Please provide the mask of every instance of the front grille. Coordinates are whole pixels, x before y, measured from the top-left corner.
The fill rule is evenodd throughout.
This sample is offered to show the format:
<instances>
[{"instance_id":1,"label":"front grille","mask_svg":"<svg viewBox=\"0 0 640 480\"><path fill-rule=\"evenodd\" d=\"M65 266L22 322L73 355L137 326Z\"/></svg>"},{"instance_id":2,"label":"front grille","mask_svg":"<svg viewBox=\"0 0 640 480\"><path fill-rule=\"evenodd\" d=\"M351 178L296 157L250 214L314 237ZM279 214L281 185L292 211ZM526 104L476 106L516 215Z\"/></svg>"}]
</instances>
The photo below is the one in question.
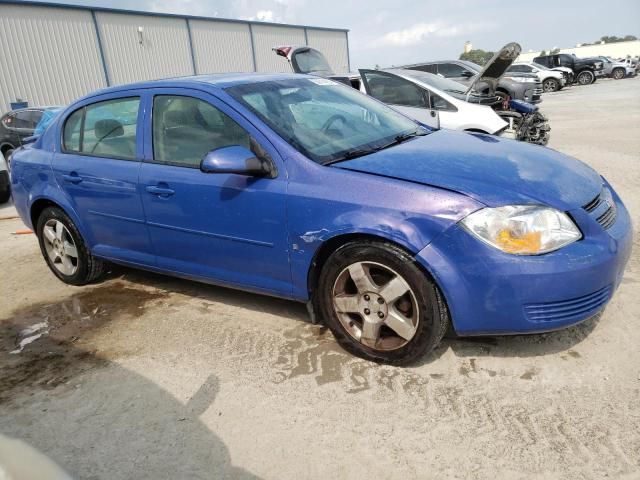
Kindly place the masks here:
<instances>
[{"instance_id":1,"label":"front grille","mask_svg":"<svg viewBox=\"0 0 640 480\"><path fill-rule=\"evenodd\" d=\"M526 304L523 308L528 319L533 322L542 322L565 321L577 320L588 317L589 315L594 314L604 306L610 298L612 293L612 287L609 285L593 293L579 297L563 301L534 304Z\"/></svg>"},{"instance_id":2,"label":"front grille","mask_svg":"<svg viewBox=\"0 0 640 480\"><path fill-rule=\"evenodd\" d=\"M610 191L606 188L602 188L604 189L593 199L582 207L587 213L592 213L597 211L598 216L595 219L597 223L601 225L604 229L608 229L614 224L617 217L617 211L616 206ZM604 210L601 213L600 210Z\"/></svg>"}]
</instances>

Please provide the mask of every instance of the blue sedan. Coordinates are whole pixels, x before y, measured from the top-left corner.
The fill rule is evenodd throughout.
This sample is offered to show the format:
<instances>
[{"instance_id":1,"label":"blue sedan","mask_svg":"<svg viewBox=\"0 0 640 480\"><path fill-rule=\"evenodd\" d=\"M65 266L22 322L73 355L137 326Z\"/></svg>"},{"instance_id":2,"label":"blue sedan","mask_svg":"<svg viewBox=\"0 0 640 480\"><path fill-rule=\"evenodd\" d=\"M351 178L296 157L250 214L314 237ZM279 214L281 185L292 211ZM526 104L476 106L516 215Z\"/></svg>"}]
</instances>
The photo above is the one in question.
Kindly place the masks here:
<instances>
[{"instance_id":1,"label":"blue sedan","mask_svg":"<svg viewBox=\"0 0 640 480\"><path fill-rule=\"evenodd\" d=\"M608 182L585 164L550 149L481 134L429 129L347 86L325 79L301 75L228 74L155 81L108 88L80 99L61 112L37 140L14 153L11 177L14 200L20 216L37 234L44 259L60 281L80 286L98 280L109 262L300 301L308 304L312 318L329 326L339 343L353 354L379 362L405 365L437 346L450 322L458 335L507 334L549 331L578 323L602 310L620 283L632 244L630 218L622 202Z\"/></svg>"}]
</instances>

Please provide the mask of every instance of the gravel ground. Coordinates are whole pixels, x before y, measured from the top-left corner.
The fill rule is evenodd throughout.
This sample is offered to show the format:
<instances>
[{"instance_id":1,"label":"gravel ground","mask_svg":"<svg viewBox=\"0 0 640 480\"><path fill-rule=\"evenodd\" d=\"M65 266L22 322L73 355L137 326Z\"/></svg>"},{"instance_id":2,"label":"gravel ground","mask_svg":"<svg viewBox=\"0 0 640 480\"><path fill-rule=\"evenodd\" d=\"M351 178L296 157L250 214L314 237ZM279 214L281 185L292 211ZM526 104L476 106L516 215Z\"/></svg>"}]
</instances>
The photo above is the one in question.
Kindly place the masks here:
<instances>
[{"instance_id":1,"label":"gravel ground","mask_svg":"<svg viewBox=\"0 0 640 480\"><path fill-rule=\"evenodd\" d=\"M0 310L0 432L24 440L47 454L76 478L97 479L233 478L238 479L362 478L559 479L640 478L640 308L636 302L640 280L639 226L640 220L640 79L607 81L546 95L542 107L553 127L550 147L581 158L604 174L625 200L635 224L636 246L620 289L601 316L572 329L545 335L472 339L446 339L436 351L411 368L379 366L348 356L336 345L329 331L309 324L303 305L120 268L114 269L103 283L83 288L64 286L48 272L33 235L13 235L22 225L18 219L0 220L0 243L2 274ZM44 322L44 335L15 354L21 329ZM0 216L12 216L12 207L4 207Z\"/></svg>"}]
</instances>

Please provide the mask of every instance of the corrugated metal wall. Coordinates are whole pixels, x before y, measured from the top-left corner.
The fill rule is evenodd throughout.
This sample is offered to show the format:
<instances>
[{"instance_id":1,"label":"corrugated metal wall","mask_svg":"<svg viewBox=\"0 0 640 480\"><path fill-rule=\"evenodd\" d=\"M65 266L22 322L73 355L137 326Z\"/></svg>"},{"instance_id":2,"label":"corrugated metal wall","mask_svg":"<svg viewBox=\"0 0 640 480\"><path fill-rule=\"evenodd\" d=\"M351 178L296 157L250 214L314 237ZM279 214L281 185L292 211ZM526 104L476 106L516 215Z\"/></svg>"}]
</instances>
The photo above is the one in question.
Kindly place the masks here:
<instances>
[{"instance_id":1,"label":"corrugated metal wall","mask_svg":"<svg viewBox=\"0 0 640 480\"><path fill-rule=\"evenodd\" d=\"M341 73L349 72L349 63L347 42L348 42L346 32L338 31L321 30L317 29L307 28L307 35L308 45L322 52L327 59L334 72Z\"/></svg>"},{"instance_id":2,"label":"corrugated metal wall","mask_svg":"<svg viewBox=\"0 0 640 480\"><path fill-rule=\"evenodd\" d=\"M255 50L256 68L257 72L291 72L291 68L286 60L282 57L277 56L272 50L272 47L282 45L305 45L305 35L304 28L286 27L282 27L267 25L252 25Z\"/></svg>"},{"instance_id":3,"label":"corrugated metal wall","mask_svg":"<svg viewBox=\"0 0 640 480\"><path fill-rule=\"evenodd\" d=\"M97 43L93 20L90 12L86 10L67 10L28 6L0 5L0 112L9 111L11 102L21 98L33 105L48 105L65 104L85 93L106 86Z\"/></svg>"},{"instance_id":4,"label":"corrugated metal wall","mask_svg":"<svg viewBox=\"0 0 640 480\"><path fill-rule=\"evenodd\" d=\"M189 20L191 30L196 69L198 74L225 72L250 72L254 70L252 55L251 39L249 25L245 23L240 23L200 20Z\"/></svg>"},{"instance_id":5,"label":"corrugated metal wall","mask_svg":"<svg viewBox=\"0 0 640 480\"><path fill-rule=\"evenodd\" d=\"M287 44L303 46L307 43L323 52L336 72L348 71L348 41L346 31L297 26L131 12L97 8L30 5L9 0L0 0L0 114L10 109L10 103L20 100L27 101L30 106L64 104L90 92L108 85L194 74L236 71L289 72L290 68L286 60L275 55L271 47Z\"/></svg>"},{"instance_id":6,"label":"corrugated metal wall","mask_svg":"<svg viewBox=\"0 0 640 480\"><path fill-rule=\"evenodd\" d=\"M190 75L194 73L191 57L187 25L185 19L166 17L100 12L96 12L106 62L112 84L120 84L144 80ZM140 35L139 28L143 30Z\"/></svg>"}]
</instances>

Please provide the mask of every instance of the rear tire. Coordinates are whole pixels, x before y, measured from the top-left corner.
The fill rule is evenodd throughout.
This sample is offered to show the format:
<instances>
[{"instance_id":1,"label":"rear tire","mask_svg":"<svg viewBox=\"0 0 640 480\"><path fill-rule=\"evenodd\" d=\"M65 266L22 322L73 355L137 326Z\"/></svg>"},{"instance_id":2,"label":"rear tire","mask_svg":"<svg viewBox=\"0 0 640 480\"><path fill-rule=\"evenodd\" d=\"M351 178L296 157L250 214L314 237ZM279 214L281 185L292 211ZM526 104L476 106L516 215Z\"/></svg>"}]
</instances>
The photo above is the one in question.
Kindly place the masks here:
<instances>
[{"instance_id":1,"label":"rear tire","mask_svg":"<svg viewBox=\"0 0 640 480\"><path fill-rule=\"evenodd\" d=\"M625 76L626 71L622 68L615 68L612 72L612 78L618 80L623 79Z\"/></svg>"},{"instance_id":2,"label":"rear tire","mask_svg":"<svg viewBox=\"0 0 640 480\"><path fill-rule=\"evenodd\" d=\"M56 207L47 207L37 219L36 231L42 254L50 269L59 279L68 284L79 286L88 284L99 278L105 272L105 263L91 254L75 224L64 211Z\"/></svg>"},{"instance_id":3,"label":"rear tire","mask_svg":"<svg viewBox=\"0 0 640 480\"><path fill-rule=\"evenodd\" d=\"M578 75L576 80L578 84L583 85L588 85L594 82L595 81L595 77L594 73L588 70L581 71Z\"/></svg>"},{"instance_id":4,"label":"rear tire","mask_svg":"<svg viewBox=\"0 0 640 480\"><path fill-rule=\"evenodd\" d=\"M332 331L339 344L346 350L354 355L371 361L395 365L403 365L413 362L437 346L446 332L449 321L446 307L437 286L419 267L411 256L397 246L384 242L365 240L346 244L339 248L328 258L321 271L316 290L313 294L314 310L320 314L320 318Z\"/></svg>"}]
</instances>

